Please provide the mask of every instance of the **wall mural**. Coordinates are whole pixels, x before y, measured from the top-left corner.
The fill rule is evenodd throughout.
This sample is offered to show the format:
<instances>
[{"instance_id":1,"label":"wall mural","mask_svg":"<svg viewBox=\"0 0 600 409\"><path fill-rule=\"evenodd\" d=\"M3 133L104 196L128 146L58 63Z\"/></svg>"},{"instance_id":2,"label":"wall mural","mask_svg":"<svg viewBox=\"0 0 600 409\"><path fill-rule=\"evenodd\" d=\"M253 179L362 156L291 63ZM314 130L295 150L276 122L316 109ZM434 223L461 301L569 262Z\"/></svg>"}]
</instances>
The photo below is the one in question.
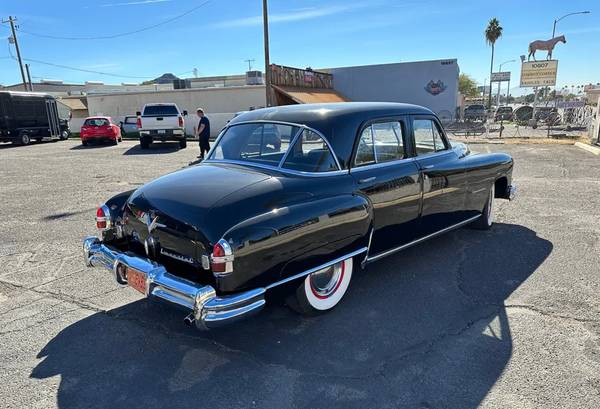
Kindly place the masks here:
<instances>
[{"instance_id":1,"label":"wall mural","mask_svg":"<svg viewBox=\"0 0 600 409\"><path fill-rule=\"evenodd\" d=\"M447 87L444 83L444 82L440 80L436 81L430 80L424 88L428 93L435 96L440 94L445 91Z\"/></svg>"}]
</instances>

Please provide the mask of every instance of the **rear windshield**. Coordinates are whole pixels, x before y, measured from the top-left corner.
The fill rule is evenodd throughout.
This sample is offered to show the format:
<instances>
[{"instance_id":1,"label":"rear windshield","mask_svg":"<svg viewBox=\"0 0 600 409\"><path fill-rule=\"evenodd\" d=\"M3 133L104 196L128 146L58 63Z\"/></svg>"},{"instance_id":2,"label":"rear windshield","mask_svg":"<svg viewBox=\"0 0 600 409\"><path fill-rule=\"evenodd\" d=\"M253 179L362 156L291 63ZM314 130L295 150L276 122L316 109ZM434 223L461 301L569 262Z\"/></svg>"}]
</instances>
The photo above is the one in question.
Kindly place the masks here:
<instances>
[{"instance_id":1,"label":"rear windshield","mask_svg":"<svg viewBox=\"0 0 600 409\"><path fill-rule=\"evenodd\" d=\"M467 110L485 110L485 107L482 105L472 105L465 108Z\"/></svg>"},{"instance_id":2,"label":"rear windshield","mask_svg":"<svg viewBox=\"0 0 600 409\"><path fill-rule=\"evenodd\" d=\"M93 118L91 119L86 119L85 123L84 121L84 126L95 126L99 127L100 126L107 126L109 125L109 121L107 119L101 118Z\"/></svg>"},{"instance_id":3,"label":"rear windshield","mask_svg":"<svg viewBox=\"0 0 600 409\"><path fill-rule=\"evenodd\" d=\"M143 116L169 116L178 115L179 113L175 105L151 105L144 108Z\"/></svg>"}]
</instances>

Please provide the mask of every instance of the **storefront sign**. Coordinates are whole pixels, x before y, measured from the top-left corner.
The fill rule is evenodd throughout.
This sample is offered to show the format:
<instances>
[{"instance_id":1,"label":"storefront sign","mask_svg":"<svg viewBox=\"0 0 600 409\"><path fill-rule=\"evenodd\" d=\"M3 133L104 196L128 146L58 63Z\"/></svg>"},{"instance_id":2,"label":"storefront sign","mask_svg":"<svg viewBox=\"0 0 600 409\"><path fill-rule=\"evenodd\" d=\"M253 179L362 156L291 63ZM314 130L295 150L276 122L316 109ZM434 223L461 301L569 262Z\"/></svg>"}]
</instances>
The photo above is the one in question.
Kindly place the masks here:
<instances>
[{"instance_id":1,"label":"storefront sign","mask_svg":"<svg viewBox=\"0 0 600 409\"><path fill-rule=\"evenodd\" d=\"M521 70L520 87L552 86L556 85L557 70L558 60L549 60L547 61L539 61L523 62Z\"/></svg>"}]
</instances>

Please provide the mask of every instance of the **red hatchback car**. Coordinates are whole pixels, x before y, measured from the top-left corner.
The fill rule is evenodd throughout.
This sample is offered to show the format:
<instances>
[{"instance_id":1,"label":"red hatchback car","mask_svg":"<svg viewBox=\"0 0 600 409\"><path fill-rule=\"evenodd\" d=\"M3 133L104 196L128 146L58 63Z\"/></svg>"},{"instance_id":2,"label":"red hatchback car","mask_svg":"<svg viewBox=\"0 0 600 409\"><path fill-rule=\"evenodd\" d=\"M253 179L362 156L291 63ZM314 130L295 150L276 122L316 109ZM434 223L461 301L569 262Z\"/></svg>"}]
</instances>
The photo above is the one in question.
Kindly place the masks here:
<instances>
[{"instance_id":1,"label":"red hatchback car","mask_svg":"<svg viewBox=\"0 0 600 409\"><path fill-rule=\"evenodd\" d=\"M96 141L98 142L107 140L116 145L120 141L122 141L121 132L119 126L115 125L110 117L88 117L81 128L80 135L82 145L86 145L91 141Z\"/></svg>"}]
</instances>

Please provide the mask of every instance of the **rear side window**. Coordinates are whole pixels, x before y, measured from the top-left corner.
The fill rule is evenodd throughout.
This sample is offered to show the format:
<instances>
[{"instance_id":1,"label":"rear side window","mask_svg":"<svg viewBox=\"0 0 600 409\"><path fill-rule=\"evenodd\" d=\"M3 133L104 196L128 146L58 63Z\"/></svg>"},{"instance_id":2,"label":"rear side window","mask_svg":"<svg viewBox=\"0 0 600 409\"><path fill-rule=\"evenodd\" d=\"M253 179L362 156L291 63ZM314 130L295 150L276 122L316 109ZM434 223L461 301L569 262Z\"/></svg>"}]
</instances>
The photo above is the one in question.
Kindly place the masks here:
<instances>
[{"instance_id":1,"label":"rear side window","mask_svg":"<svg viewBox=\"0 0 600 409\"><path fill-rule=\"evenodd\" d=\"M169 116L178 115L179 113L175 105L151 105L144 108L143 116Z\"/></svg>"},{"instance_id":2,"label":"rear side window","mask_svg":"<svg viewBox=\"0 0 600 409\"><path fill-rule=\"evenodd\" d=\"M439 131L435 123L430 119L413 119L413 130L414 132L417 155L422 155L439 151L446 149Z\"/></svg>"},{"instance_id":3,"label":"rear side window","mask_svg":"<svg viewBox=\"0 0 600 409\"><path fill-rule=\"evenodd\" d=\"M380 122L374 123L363 130L360 138L355 161L355 166L359 166L376 163L382 163L401 159L405 158L405 152L403 140L403 130L402 123L398 121L390 121L388 122Z\"/></svg>"},{"instance_id":4,"label":"rear side window","mask_svg":"<svg viewBox=\"0 0 600 409\"><path fill-rule=\"evenodd\" d=\"M282 167L287 169L305 172L316 172L318 173L338 170L334 157L328 146L320 135L310 130L304 130L291 149Z\"/></svg>"},{"instance_id":5,"label":"rear side window","mask_svg":"<svg viewBox=\"0 0 600 409\"><path fill-rule=\"evenodd\" d=\"M98 126L96 127L103 126L107 126L109 125L109 121L107 119L101 118L95 118L91 119L87 119L84 123L84 126Z\"/></svg>"}]
</instances>

